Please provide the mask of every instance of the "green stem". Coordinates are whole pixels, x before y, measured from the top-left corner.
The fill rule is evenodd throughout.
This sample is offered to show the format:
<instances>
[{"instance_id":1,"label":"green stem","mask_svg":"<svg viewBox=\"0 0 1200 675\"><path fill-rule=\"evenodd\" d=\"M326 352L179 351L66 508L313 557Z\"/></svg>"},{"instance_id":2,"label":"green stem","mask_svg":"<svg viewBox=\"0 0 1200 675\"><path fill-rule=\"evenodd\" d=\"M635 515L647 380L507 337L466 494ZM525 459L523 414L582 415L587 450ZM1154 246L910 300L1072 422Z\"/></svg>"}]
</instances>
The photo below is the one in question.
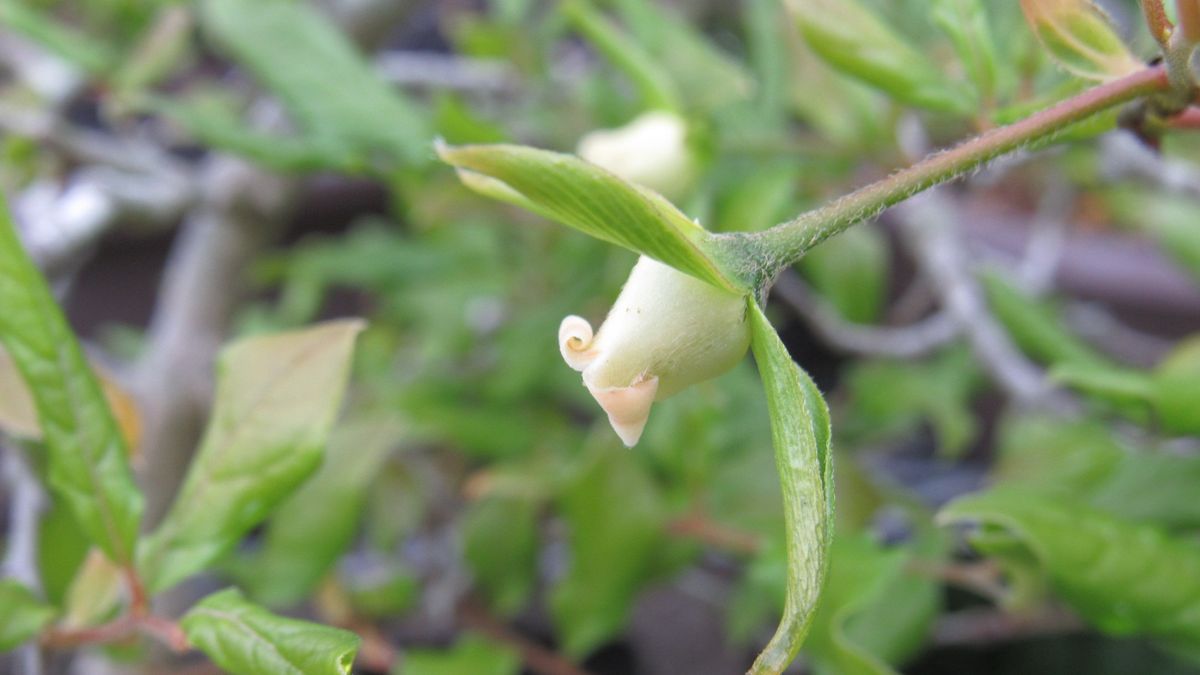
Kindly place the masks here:
<instances>
[{"instance_id":1,"label":"green stem","mask_svg":"<svg viewBox=\"0 0 1200 675\"><path fill-rule=\"evenodd\" d=\"M935 154L886 178L768 230L743 236L743 241L733 245L747 246L760 255L762 282L769 282L779 272L796 261L815 245L915 194L963 175L997 157L1038 141L1044 141L1073 124L1118 105L1169 88L1165 68L1154 66L1095 87L1013 124L997 128L962 143L954 148Z\"/></svg>"}]
</instances>

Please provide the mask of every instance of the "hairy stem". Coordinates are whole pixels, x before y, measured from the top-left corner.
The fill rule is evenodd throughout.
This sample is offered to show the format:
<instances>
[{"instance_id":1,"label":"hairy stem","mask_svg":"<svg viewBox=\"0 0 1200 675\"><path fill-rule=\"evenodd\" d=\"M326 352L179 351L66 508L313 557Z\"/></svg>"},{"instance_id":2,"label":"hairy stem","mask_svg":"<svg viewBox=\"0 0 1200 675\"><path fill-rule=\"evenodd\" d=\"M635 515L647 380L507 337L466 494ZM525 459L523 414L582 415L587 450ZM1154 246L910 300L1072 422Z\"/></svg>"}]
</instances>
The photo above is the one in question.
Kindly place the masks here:
<instances>
[{"instance_id":1,"label":"hairy stem","mask_svg":"<svg viewBox=\"0 0 1200 675\"><path fill-rule=\"evenodd\" d=\"M844 197L763 232L745 235L742 243L756 250L762 258L762 281L768 281L818 243L917 193L965 174L995 158L1038 141L1044 141L1066 128L1091 116L1140 97L1170 89L1164 67L1154 66L1095 87L1013 124L997 128L923 160L884 179L864 187Z\"/></svg>"}]
</instances>

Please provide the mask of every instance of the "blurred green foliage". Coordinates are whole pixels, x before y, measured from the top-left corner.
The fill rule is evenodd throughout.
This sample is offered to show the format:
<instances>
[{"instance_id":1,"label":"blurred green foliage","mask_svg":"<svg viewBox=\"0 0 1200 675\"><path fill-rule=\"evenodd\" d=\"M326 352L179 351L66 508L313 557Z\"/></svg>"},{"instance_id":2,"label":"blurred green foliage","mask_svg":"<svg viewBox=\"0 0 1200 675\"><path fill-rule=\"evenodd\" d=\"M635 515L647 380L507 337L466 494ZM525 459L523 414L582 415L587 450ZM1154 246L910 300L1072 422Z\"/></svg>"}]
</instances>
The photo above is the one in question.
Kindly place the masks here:
<instances>
[{"instance_id":1,"label":"blurred green foliage","mask_svg":"<svg viewBox=\"0 0 1200 675\"><path fill-rule=\"evenodd\" d=\"M387 213L360 217L342 232L315 234L261 255L246 274L260 294L238 314L239 333L293 331L350 306L370 322L357 348L348 401L317 470L324 432L297 433L237 455L284 474L279 485L194 503L185 528L222 530L157 586L210 567L272 613L230 590L203 601L183 623L195 643L232 672L261 672L252 630L229 644L210 638L227 612L254 626L293 625L274 612L306 611L322 621L423 622L441 565L466 579L463 590L499 617L542 626L565 656L581 662L625 633L644 589L697 571L732 570L722 613L731 645L760 647L784 606L786 571L782 509L762 382L748 364L657 405L637 451L622 449L577 378L555 353L555 329L566 314L601 318L634 261L627 252L466 192L450 169L433 163L435 135L453 144L514 141L568 153L588 130L621 126L651 108L670 108L685 118L702 170L678 205L679 237L661 245L664 257L734 287L741 281L690 256L692 217L714 232L759 231L907 162L896 124L917 118L937 146L1022 116L1083 89L1073 72L1103 78L1111 56L1149 56L1140 33L1128 49L1102 16L1089 14L1084 27L1105 58L1090 61L1055 21L1030 31L1017 4L968 0L753 0L705 12L686 3L507 0L443 10L436 33L454 57L504 66L513 91L404 90L385 81L317 3L262 0L35 2L0 0L0 24L64 59L106 93L102 113L113 128L148 118L170 125L176 147L231 154L286 175L347 174L374 180L388 191ZM943 592L944 578L965 556L933 527L938 500L878 468L905 448L920 446L925 467L978 465L980 450L994 455L985 489L942 510L940 521L976 524L973 548L1008 574L998 601L1002 609L1029 611L1060 601L1104 634L1145 636L1194 662L1200 627L1196 590L1200 405L1200 348L1184 340L1152 370L1121 362L1077 335L1061 312L1069 297L1034 298L1006 270L978 275L993 314L1020 351L1082 397L1076 417L1062 420L1000 402L977 358L961 339L913 360L857 358L829 363L802 330L783 334L830 402L841 508L825 591L804 652L815 673L892 673L927 647L934 627L965 605ZM669 205L631 190L616 217L597 217L595 187L614 184L600 169L514 152L510 199L630 247L647 246L638 218L660 218ZM902 275L886 232L864 225L815 249L795 270L850 323L890 325ZM94 539L97 525L60 501L41 518L40 565L47 606L17 586L0 585L0 647L35 635L63 602L88 550L77 519ZM1125 182L1098 195L1110 220L1149 236L1200 280L1195 199ZM408 643L395 672L411 675L503 675L521 671L514 648L465 631L452 642ZM38 173L37 150L5 137L0 180L18 189ZM356 640L347 632L305 624L295 644L319 639L343 657ZM319 422L338 405L336 387L312 395L300 422ZM1115 126L1115 113L1070 129L1066 138L1081 142ZM282 121L265 129L252 120L264 99L279 107ZM308 666L299 672L343 672L325 650ZM162 33L174 11L186 12L191 28Z\"/></svg>"}]
</instances>

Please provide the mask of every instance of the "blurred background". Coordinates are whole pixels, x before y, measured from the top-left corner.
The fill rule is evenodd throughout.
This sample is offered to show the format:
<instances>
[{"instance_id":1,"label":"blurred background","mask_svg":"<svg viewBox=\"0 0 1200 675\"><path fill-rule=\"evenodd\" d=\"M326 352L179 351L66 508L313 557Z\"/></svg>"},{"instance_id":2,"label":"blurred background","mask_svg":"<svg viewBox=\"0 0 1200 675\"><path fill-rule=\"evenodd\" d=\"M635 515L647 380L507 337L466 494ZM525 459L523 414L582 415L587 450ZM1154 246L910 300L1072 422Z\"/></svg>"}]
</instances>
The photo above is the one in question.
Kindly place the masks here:
<instances>
[{"instance_id":1,"label":"blurred background","mask_svg":"<svg viewBox=\"0 0 1200 675\"><path fill-rule=\"evenodd\" d=\"M1014 120L1103 79L1044 51L1017 3L922 0L554 1L528 0L0 0L0 182L24 238L94 358L126 393L150 524L169 506L208 414L215 351L233 336L295 328L329 317L366 317L349 396L322 469L213 573L162 597L167 613L230 581L275 610L353 629L366 639L355 672L467 675L721 675L743 672L773 630L783 603L782 517L764 395L752 362L656 405L640 446L626 451L555 346L557 323L570 313L601 321L636 256L466 190L434 154L433 143L511 142L575 153L662 192L711 231L757 230L785 220L977 132ZM1200 349L1188 337L1200 330L1200 170L1195 136L1168 134L1157 149L1118 126L1116 113L1072 129L1049 150L1018 153L825 243L780 278L767 308L793 356L814 378L832 407L838 482L838 529L829 588L795 673L1195 673L1200 618L1164 638L1145 622L1096 619L1097 590L1072 587L1071 575L1109 567L1120 537L1083 564L1040 559L1032 539L1074 536L1072 527L969 544L966 528L938 526L933 515L951 499L1002 483L1192 544L1200 518ZM38 515L38 566L46 598L61 601L87 550L66 516L51 508ZM1156 54L1136 2L1102 3L1133 59ZM52 658L48 673L124 672L123 655L97 650ZM838 57L838 31L879 47L897 72ZM10 475L0 490L0 529L12 534L20 485ZM202 659L158 665L162 656L138 661L152 672L217 672ZM1145 567L1111 573L1101 588L1145 584ZM1199 606L1184 579L1156 578Z\"/></svg>"}]
</instances>

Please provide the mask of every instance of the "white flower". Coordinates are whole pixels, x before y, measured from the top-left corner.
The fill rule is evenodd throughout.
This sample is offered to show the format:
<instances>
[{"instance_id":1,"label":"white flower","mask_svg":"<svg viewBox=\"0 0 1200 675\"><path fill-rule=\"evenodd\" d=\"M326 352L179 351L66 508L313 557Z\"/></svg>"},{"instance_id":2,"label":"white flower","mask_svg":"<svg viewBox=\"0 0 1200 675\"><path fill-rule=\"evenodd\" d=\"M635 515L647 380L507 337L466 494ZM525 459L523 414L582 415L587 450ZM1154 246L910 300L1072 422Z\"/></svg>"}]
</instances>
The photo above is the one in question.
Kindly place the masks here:
<instances>
[{"instance_id":1,"label":"white flower","mask_svg":"<svg viewBox=\"0 0 1200 675\"><path fill-rule=\"evenodd\" d=\"M656 111L643 114L625 126L615 129L593 131L582 138L578 144L577 155L625 179L656 191L671 199L683 196L693 181L697 170L695 156L687 142L688 129L684 120L676 114L662 111Z\"/></svg>"},{"instance_id":2,"label":"white flower","mask_svg":"<svg viewBox=\"0 0 1200 675\"><path fill-rule=\"evenodd\" d=\"M744 297L715 287L644 256L640 258L598 333L594 335L590 323L577 316L567 316L559 327L560 351L569 366L583 373L583 383L606 412L615 431L629 448L635 445L643 432L653 401L666 398L692 384L715 377L733 367L744 355L751 341Z\"/></svg>"}]
</instances>

